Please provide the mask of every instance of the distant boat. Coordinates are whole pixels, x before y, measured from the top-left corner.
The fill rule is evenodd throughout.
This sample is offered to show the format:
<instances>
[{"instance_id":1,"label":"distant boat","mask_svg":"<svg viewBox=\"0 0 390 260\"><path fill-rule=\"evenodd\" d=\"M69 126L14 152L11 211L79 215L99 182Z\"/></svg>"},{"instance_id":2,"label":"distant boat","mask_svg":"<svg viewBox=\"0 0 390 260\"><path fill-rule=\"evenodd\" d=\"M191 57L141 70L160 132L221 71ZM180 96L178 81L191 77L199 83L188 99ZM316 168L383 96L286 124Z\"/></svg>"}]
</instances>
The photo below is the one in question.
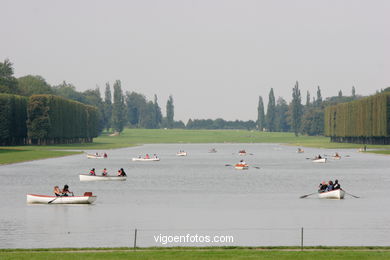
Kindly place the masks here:
<instances>
[{"instance_id":1,"label":"distant boat","mask_svg":"<svg viewBox=\"0 0 390 260\"><path fill-rule=\"evenodd\" d=\"M240 170L246 170L250 167L249 166L248 164L243 164L239 163L234 165L235 169Z\"/></svg>"},{"instance_id":2,"label":"distant boat","mask_svg":"<svg viewBox=\"0 0 390 260\"><path fill-rule=\"evenodd\" d=\"M135 157L137 158L132 158L132 161L160 161L160 158L156 157L150 158L143 158Z\"/></svg>"},{"instance_id":3,"label":"distant boat","mask_svg":"<svg viewBox=\"0 0 390 260\"><path fill-rule=\"evenodd\" d=\"M108 176L99 175L81 174L79 176L80 181L124 181L126 180L126 176L112 176L106 175Z\"/></svg>"},{"instance_id":4,"label":"distant boat","mask_svg":"<svg viewBox=\"0 0 390 260\"><path fill-rule=\"evenodd\" d=\"M316 158L318 159L313 159L312 162L319 163L326 163L327 159L325 158Z\"/></svg>"},{"instance_id":5,"label":"distant boat","mask_svg":"<svg viewBox=\"0 0 390 260\"><path fill-rule=\"evenodd\" d=\"M297 153L304 153L304 150L300 148L298 148Z\"/></svg>"},{"instance_id":6,"label":"distant boat","mask_svg":"<svg viewBox=\"0 0 390 260\"><path fill-rule=\"evenodd\" d=\"M343 199L345 195L345 191L341 189L336 189L338 190L335 190L323 192L318 193L318 197L320 198L327 199Z\"/></svg>"},{"instance_id":7,"label":"distant boat","mask_svg":"<svg viewBox=\"0 0 390 260\"><path fill-rule=\"evenodd\" d=\"M96 196L92 196L92 193L88 192L87 192L82 196L53 196L43 195L31 194L27 194L27 203L32 204L91 204L96 200Z\"/></svg>"},{"instance_id":8,"label":"distant boat","mask_svg":"<svg viewBox=\"0 0 390 260\"><path fill-rule=\"evenodd\" d=\"M216 153L218 151L214 148L213 148L209 150L209 153Z\"/></svg>"},{"instance_id":9,"label":"distant boat","mask_svg":"<svg viewBox=\"0 0 390 260\"><path fill-rule=\"evenodd\" d=\"M240 150L238 154L242 156L247 154L245 150Z\"/></svg>"},{"instance_id":10,"label":"distant boat","mask_svg":"<svg viewBox=\"0 0 390 260\"><path fill-rule=\"evenodd\" d=\"M187 152L181 151L182 152L177 152L176 155L179 156L187 156Z\"/></svg>"},{"instance_id":11,"label":"distant boat","mask_svg":"<svg viewBox=\"0 0 390 260\"><path fill-rule=\"evenodd\" d=\"M95 154L87 154L87 158L90 159L98 159L107 158L107 154L101 154L103 155Z\"/></svg>"}]
</instances>

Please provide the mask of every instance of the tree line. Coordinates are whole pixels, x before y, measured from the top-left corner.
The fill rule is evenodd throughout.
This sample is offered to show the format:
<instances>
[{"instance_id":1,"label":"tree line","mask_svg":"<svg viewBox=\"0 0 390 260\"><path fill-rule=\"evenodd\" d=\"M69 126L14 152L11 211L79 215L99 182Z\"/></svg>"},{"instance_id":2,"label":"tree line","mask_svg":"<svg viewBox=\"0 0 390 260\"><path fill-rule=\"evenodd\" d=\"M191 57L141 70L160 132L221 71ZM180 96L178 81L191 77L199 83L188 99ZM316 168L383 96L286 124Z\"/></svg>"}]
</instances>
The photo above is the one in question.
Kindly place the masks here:
<instances>
[{"instance_id":1,"label":"tree line","mask_svg":"<svg viewBox=\"0 0 390 260\"><path fill-rule=\"evenodd\" d=\"M337 96L327 98L323 100L320 87L317 87L316 96L311 98L310 92L307 90L305 104L302 104L302 97L298 81L297 81L292 89L292 100L289 104L281 96L276 100L273 88L271 88L268 97L268 102L267 109L265 112L263 97L259 96L257 111L258 116L256 121L257 127L260 131L281 132L294 132L296 136L297 134L312 135L324 135L324 108L330 105L347 102L359 99L362 97L355 94L355 86L352 87L351 96L343 96L341 89Z\"/></svg>"}]
</instances>

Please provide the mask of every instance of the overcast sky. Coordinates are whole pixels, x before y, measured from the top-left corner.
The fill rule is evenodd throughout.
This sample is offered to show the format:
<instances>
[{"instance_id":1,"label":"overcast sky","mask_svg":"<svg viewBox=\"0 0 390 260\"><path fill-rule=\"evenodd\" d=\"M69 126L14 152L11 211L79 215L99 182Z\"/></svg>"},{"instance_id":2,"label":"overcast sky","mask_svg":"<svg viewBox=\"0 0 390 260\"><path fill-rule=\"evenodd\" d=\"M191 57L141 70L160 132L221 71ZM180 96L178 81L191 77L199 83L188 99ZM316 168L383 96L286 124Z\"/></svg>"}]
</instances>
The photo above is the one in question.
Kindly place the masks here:
<instances>
[{"instance_id":1,"label":"overcast sky","mask_svg":"<svg viewBox=\"0 0 390 260\"><path fill-rule=\"evenodd\" d=\"M364 1L354 0L247 1L203 0L197 1L179 0L175 1L155 0L122 1L70 0L63 1L49 0L0 0L1 5L0 42L0 60L9 58L14 65L15 76L42 75L50 85L57 85L64 80L76 86L77 90L82 91L99 86L103 94L106 81L112 83L117 79L121 79L123 91L135 91L143 94L150 100L156 93L164 113L167 99L170 94L174 97L175 119L186 122L190 118L223 118L229 120L255 120L257 116L257 103L260 94L267 104L269 90L273 86L276 97L281 96L289 102L295 81L299 81L303 103L308 89L313 97L319 84L323 97L337 95L339 89L349 96L354 85L358 94L367 95L390 85L390 1L368 0Z\"/></svg>"}]
</instances>

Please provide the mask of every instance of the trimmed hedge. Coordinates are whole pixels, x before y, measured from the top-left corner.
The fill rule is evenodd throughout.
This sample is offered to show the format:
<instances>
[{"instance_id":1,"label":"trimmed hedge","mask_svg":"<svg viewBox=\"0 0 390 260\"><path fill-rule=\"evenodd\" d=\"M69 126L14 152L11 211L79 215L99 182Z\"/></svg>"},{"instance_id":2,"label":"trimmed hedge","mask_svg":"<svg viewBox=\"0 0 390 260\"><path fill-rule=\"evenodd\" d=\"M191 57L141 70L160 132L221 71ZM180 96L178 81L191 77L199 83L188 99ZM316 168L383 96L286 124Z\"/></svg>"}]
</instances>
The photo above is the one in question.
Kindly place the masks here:
<instances>
[{"instance_id":1,"label":"trimmed hedge","mask_svg":"<svg viewBox=\"0 0 390 260\"><path fill-rule=\"evenodd\" d=\"M384 93L351 102L336 105L325 108L325 136L344 138L344 137L356 139L356 137L365 139L370 138L377 139L382 137L386 138L390 137L390 93Z\"/></svg>"}]
</instances>

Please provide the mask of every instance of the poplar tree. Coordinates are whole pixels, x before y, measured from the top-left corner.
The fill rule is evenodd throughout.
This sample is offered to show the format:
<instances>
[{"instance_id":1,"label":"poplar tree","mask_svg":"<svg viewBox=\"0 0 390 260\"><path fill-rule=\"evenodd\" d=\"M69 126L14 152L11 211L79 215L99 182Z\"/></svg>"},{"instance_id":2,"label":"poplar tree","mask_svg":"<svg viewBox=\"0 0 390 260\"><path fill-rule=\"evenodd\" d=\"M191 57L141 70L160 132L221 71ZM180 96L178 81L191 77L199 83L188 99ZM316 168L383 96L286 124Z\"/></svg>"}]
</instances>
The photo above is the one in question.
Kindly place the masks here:
<instances>
[{"instance_id":1,"label":"poplar tree","mask_svg":"<svg viewBox=\"0 0 390 260\"><path fill-rule=\"evenodd\" d=\"M261 96L259 96L258 107L257 111L258 109L257 125L259 130L262 131L266 127L265 122L265 118L264 107L263 100Z\"/></svg>"},{"instance_id":2,"label":"poplar tree","mask_svg":"<svg viewBox=\"0 0 390 260\"><path fill-rule=\"evenodd\" d=\"M356 98L356 93L355 88L356 87L352 86L352 97L355 98Z\"/></svg>"},{"instance_id":3,"label":"poplar tree","mask_svg":"<svg viewBox=\"0 0 390 260\"><path fill-rule=\"evenodd\" d=\"M167 124L168 128L173 128L174 122L174 110L173 99L172 95L170 95L167 102L166 107L166 112Z\"/></svg>"},{"instance_id":4,"label":"poplar tree","mask_svg":"<svg viewBox=\"0 0 390 260\"><path fill-rule=\"evenodd\" d=\"M317 106L321 106L322 102L322 97L320 88L318 85L317 90L317 101L316 99Z\"/></svg>"},{"instance_id":5,"label":"poplar tree","mask_svg":"<svg viewBox=\"0 0 390 260\"><path fill-rule=\"evenodd\" d=\"M299 88L298 81L297 81L293 89L292 98L292 121L291 123L292 129L294 132L297 137L301 127L302 117L302 113L301 94Z\"/></svg>"},{"instance_id":6,"label":"poplar tree","mask_svg":"<svg viewBox=\"0 0 390 260\"><path fill-rule=\"evenodd\" d=\"M267 109L266 122L268 130L272 132L273 131L275 131L275 99L273 89L272 87L269 94L269 99Z\"/></svg>"},{"instance_id":7,"label":"poplar tree","mask_svg":"<svg viewBox=\"0 0 390 260\"><path fill-rule=\"evenodd\" d=\"M307 91L306 102L306 103L307 108L310 104L310 95L309 91Z\"/></svg>"},{"instance_id":8,"label":"poplar tree","mask_svg":"<svg viewBox=\"0 0 390 260\"><path fill-rule=\"evenodd\" d=\"M110 84L108 83L106 83L105 93L104 108L104 124L107 131L111 128L112 116L112 97L111 93Z\"/></svg>"},{"instance_id":9,"label":"poplar tree","mask_svg":"<svg viewBox=\"0 0 390 260\"><path fill-rule=\"evenodd\" d=\"M155 122L156 128L159 128L161 123L162 123L162 114L161 109L158 104L158 99L156 93L154 96L154 101L153 106L154 104L154 110Z\"/></svg>"},{"instance_id":10,"label":"poplar tree","mask_svg":"<svg viewBox=\"0 0 390 260\"><path fill-rule=\"evenodd\" d=\"M118 80L114 83L113 87L114 89L114 98L112 114L112 126L116 132L122 132L124 128L125 120L125 114L124 99L121 87L121 82L122 81Z\"/></svg>"}]
</instances>

